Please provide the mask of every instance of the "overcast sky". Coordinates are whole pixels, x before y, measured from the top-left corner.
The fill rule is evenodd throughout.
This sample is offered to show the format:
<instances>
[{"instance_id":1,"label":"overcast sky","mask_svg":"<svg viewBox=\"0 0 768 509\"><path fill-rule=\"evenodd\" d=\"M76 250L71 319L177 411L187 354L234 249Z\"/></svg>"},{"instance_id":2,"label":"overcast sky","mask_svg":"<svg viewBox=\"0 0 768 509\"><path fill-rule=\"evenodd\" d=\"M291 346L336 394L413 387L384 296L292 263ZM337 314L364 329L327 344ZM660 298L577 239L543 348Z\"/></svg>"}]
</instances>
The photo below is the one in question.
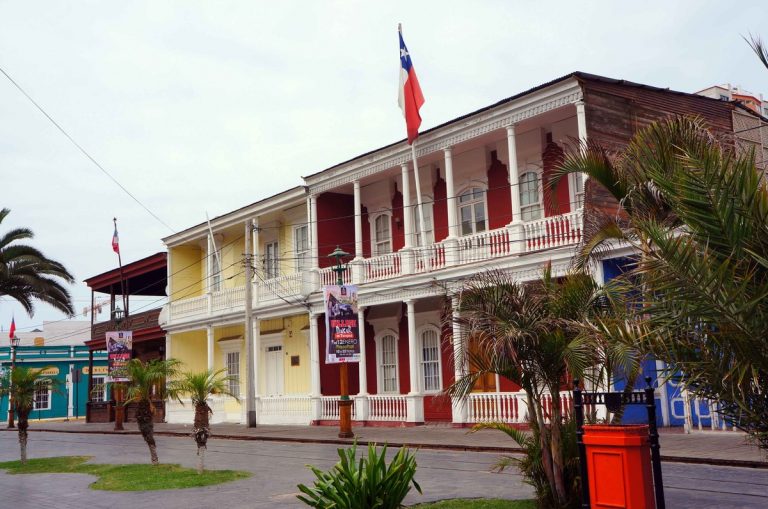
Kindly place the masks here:
<instances>
[{"instance_id":1,"label":"overcast sky","mask_svg":"<svg viewBox=\"0 0 768 509\"><path fill-rule=\"evenodd\" d=\"M52 2L0 1L0 65L118 180L176 231L229 211L303 182L300 177L405 137L405 128L397 103L398 57L396 26L400 21L426 100L422 113L424 129L576 70L693 92L712 84L730 82L756 92L768 92L768 74L740 36L755 32L768 38L768 14L763 1L741 2L734 9L721 2L644 2L400 1L375 2L353 1L239 2L101 1ZM124 263L164 249L160 239L171 233L100 172L4 78L0 75L0 206L13 210L1 229L24 225L35 231L34 245L69 268L79 281L117 266L117 259L110 247L113 215L118 217ZM0 297L0 323L7 332L12 313L20 330L65 317L41 303L32 318L6 297ZM71 288L78 310L90 303L90 291L81 282Z\"/></svg>"}]
</instances>

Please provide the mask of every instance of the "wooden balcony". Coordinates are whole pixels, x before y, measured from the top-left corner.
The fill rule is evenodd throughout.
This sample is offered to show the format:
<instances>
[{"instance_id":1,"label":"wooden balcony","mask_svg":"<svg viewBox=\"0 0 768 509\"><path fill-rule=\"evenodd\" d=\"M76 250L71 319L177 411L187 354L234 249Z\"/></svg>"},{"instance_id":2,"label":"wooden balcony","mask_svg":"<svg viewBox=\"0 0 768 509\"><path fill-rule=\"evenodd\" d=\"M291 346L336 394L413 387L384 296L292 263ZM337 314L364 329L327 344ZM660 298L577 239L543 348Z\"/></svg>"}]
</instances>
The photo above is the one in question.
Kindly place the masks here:
<instances>
[{"instance_id":1,"label":"wooden balcony","mask_svg":"<svg viewBox=\"0 0 768 509\"><path fill-rule=\"evenodd\" d=\"M120 330L129 330L134 332L135 338L143 336L145 332L154 333L160 329L158 320L161 309L158 308L130 315L121 321ZM91 331L91 341L104 341L106 332L109 331L117 330L114 320L107 321L93 324Z\"/></svg>"}]
</instances>

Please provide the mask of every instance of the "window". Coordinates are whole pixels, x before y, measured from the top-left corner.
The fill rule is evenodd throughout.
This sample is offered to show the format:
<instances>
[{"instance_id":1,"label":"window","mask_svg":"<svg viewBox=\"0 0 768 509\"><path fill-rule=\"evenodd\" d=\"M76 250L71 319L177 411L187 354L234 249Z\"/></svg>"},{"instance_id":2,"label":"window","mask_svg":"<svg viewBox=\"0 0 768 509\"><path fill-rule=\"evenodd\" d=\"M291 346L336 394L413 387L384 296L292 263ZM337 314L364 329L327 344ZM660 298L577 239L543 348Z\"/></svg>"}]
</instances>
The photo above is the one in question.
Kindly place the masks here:
<instances>
[{"instance_id":1,"label":"window","mask_svg":"<svg viewBox=\"0 0 768 509\"><path fill-rule=\"evenodd\" d=\"M240 394L240 352L228 352L226 355L226 364L227 376L231 378L228 381L228 389L231 394L239 398Z\"/></svg>"},{"instance_id":2,"label":"window","mask_svg":"<svg viewBox=\"0 0 768 509\"><path fill-rule=\"evenodd\" d=\"M380 351L379 360L379 393L399 393L398 379L397 346L397 338L392 332L386 332L380 338L378 342Z\"/></svg>"},{"instance_id":3,"label":"window","mask_svg":"<svg viewBox=\"0 0 768 509\"><path fill-rule=\"evenodd\" d=\"M375 218L373 231L374 237L374 256L386 254L392 252L391 243L391 220L389 214L380 214Z\"/></svg>"},{"instance_id":4,"label":"window","mask_svg":"<svg viewBox=\"0 0 768 509\"><path fill-rule=\"evenodd\" d=\"M101 376L94 376L91 394L91 401L98 402L106 401L106 392L105 377Z\"/></svg>"},{"instance_id":5,"label":"window","mask_svg":"<svg viewBox=\"0 0 768 509\"><path fill-rule=\"evenodd\" d=\"M520 192L521 214L524 221L539 219L542 215L542 211L539 188L539 177L537 172L529 171L520 176L519 182L520 188Z\"/></svg>"},{"instance_id":6,"label":"window","mask_svg":"<svg viewBox=\"0 0 768 509\"><path fill-rule=\"evenodd\" d=\"M37 380L34 396L33 410L49 410L51 407L51 391L50 380Z\"/></svg>"},{"instance_id":7,"label":"window","mask_svg":"<svg viewBox=\"0 0 768 509\"><path fill-rule=\"evenodd\" d=\"M310 266L310 253L308 233L309 232L307 224L294 228L294 251L296 262L296 269L298 273L309 268Z\"/></svg>"},{"instance_id":8,"label":"window","mask_svg":"<svg viewBox=\"0 0 768 509\"><path fill-rule=\"evenodd\" d=\"M726 95L720 94L719 97L720 100L723 101L728 101L730 100L728 96Z\"/></svg>"},{"instance_id":9,"label":"window","mask_svg":"<svg viewBox=\"0 0 768 509\"><path fill-rule=\"evenodd\" d=\"M431 326L424 329L419 336L421 344L421 364L422 388L424 392L438 392L442 389L441 372L440 345L440 334L437 328Z\"/></svg>"},{"instance_id":10,"label":"window","mask_svg":"<svg viewBox=\"0 0 768 509\"><path fill-rule=\"evenodd\" d=\"M417 246L422 246L432 244L434 238L432 216L432 203L423 202L420 208L414 204L412 216L414 225L413 226L413 230L415 237ZM425 241L422 241L421 231L420 210L424 212L424 223L426 231L426 237Z\"/></svg>"},{"instance_id":11,"label":"window","mask_svg":"<svg viewBox=\"0 0 768 509\"><path fill-rule=\"evenodd\" d=\"M270 242L265 245L264 269L265 279L271 279L279 276L278 251L278 242Z\"/></svg>"},{"instance_id":12,"label":"window","mask_svg":"<svg viewBox=\"0 0 768 509\"><path fill-rule=\"evenodd\" d=\"M212 254L210 261L211 279L210 284L211 286L210 291L219 291L221 288L221 268L220 263L221 251L219 250Z\"/></svg>"},{"instance_id":13,"label":"window","mask_svg":"<svg viewBox=\"0 0 768 509\"><path fill-rule=\"evenodd\" d=\"M485 194L483 190L474 186L459 196L459 213L461 225L461 235L468 235L481 232L486 230Z\"/></svg>"}]
</instances>

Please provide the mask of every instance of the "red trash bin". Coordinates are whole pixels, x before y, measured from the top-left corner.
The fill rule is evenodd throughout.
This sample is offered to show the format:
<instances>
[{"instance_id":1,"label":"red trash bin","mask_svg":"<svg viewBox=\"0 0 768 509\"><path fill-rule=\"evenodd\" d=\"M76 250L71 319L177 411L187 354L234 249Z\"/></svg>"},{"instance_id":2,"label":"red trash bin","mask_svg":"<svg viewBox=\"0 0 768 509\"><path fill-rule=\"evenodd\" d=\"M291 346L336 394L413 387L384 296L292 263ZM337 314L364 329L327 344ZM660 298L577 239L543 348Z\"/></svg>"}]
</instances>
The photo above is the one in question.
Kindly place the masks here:
<instances>
[{"instance_id":1,"label":"red trash bin","mask_svg":"<svg viewBox=\"0 0 768 509\"><path fill-rule=\"evenodd\" d=\"M588 472L590 500L592 508L655 509L655 505L648 430L648 425L583 425L584 433L583 440L585 444Z\"/></svg>"}]
</instances>

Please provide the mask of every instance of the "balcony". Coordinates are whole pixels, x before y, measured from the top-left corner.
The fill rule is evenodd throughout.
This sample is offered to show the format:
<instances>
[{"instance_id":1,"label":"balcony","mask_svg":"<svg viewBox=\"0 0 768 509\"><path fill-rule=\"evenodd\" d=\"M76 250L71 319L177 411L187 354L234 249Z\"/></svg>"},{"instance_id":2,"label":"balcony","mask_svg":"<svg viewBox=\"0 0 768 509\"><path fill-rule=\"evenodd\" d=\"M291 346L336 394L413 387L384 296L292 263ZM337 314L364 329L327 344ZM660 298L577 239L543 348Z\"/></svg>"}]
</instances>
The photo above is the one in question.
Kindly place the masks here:
<instances>
[{"instance_id":1,"label":"balcony","mask_svg":"<svg viewBox=\"0 0 768 509\"><path fill-rule=\"evenodd\" d=\"M130 315L121 321L119 326L120 330L128 330L136 332L159 327L159 316L161 311L159 308ZM91 327L91 340L104 340L106 332L117 330L117 326L113 320L96 323Z\"/></svg>"},{"instance_id":2,"label":"balcony","mask_svg":"<svg viewBox=\"0 0 768 509\"><path fill-rule=\"evenodd\" d=\"M582 229L582 210L525 222L515 225L452 239L447 239L435 244L353 261L344 270L342 277L345 282L363 284L417 274L440 272L453 267L471 264L480 264L505 257L516 256L573 245L581 241ZM338 276L331 267L318 270L317 278L309 271L272 278L258 280L254 283L253 304L255 308L285 303L298 303L314 292L320 291L322 286L335 284ZM205 295L173 301L167 307L167 323L178 323L244 312L245 286L240 286L215 291Z\"/></svg>"}]
</instances>

